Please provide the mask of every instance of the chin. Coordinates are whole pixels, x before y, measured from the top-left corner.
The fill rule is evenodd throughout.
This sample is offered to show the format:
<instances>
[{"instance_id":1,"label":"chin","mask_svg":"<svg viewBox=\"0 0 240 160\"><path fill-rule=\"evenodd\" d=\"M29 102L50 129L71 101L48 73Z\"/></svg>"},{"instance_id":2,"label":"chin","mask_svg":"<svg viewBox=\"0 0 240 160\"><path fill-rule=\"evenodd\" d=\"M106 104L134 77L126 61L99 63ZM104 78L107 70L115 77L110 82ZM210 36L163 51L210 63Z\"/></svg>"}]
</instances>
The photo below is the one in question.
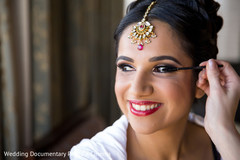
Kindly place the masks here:
<instances>
[{"instance_id":1,"label":"chin","mask_svg":"<svg viewBox=\"0 0 240 160\"><path fill-rule=\"evenodd\" d=\"M142 123L139 123L139 120L133 119L134 118L129 118L129 123L131 127L136 133L141 134L147 135L152 134L163 129L167 127L166 125L160 123L155 121L156 122L149 122L149 121L145 119L146 120L141 120L140 122Z\"/></svg>"}]
</instances>

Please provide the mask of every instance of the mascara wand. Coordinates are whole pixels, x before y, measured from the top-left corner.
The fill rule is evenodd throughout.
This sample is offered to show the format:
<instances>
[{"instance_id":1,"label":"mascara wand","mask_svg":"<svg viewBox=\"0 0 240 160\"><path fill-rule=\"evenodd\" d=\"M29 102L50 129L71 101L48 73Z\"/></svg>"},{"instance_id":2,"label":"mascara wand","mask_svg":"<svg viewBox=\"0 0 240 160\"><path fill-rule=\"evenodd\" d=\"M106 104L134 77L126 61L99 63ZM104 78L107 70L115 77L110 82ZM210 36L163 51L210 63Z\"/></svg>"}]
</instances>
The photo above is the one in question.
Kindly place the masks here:
<instances>
[{"instance_id":1,"label":"mascara wand","mask_svg":"<svg viewBox=\"0 0 240 160\"><path fill-rule=\"evenodd\" d=\"M205 66L195 66L193 67L183 67L179 68L175 67L164 68L165 72L172 72L180 70L191 70L189 69L197 70L201 70L207 67ZM222 65L218 65L219 68L224 66Z\"/></svg>"},{"instance_id":2,"label":"mascara wand","mask_svg":"<svg viewBox=\"0 0 240 160\"><path fill-rule=\"evenodd\" d=\"M197 70L201 70L207 67L205 66L196 66L194 67L187 67L177 68L177 70L187 70L192 69ZM218 65L219 68L224 66L222 65Z\"/></svg>"}]
</instances>

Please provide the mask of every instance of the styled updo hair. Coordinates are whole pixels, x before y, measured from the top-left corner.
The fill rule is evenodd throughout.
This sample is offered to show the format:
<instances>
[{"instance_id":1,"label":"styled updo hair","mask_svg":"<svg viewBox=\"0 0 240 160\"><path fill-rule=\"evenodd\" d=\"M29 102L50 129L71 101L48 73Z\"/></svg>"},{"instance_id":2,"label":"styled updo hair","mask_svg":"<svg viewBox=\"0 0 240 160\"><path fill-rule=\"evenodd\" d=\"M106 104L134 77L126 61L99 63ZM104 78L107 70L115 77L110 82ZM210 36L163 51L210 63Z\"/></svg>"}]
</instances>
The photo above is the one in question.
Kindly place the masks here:
<instances>
[{"instance_id":1,"label":"styled updo hair","mask_svg":"<svg viewBox=\"0 0 240 160\"><path fill-rule=\"evenodd\" d=\"M218 16L217 12L220 6L219 4L213 0L157 0L156 3L150 11L147 17L148 21L155 20L155 19L169 24L174 32L176 33L180 41L181 45L184 50L193 60L193 65L197 66L202 62L207 60L211 58L216 58L218 53L217 40L217 34L223 25L223 21L222 17ZM118 49L119 41L121 35L125 28L134 23L141 21L148 7L153 0L138 0L133 2L128 6L126 15L121 21L115 32L114 37L116 45L116 53L118 53Z\"/></svg>"}]
</instances>

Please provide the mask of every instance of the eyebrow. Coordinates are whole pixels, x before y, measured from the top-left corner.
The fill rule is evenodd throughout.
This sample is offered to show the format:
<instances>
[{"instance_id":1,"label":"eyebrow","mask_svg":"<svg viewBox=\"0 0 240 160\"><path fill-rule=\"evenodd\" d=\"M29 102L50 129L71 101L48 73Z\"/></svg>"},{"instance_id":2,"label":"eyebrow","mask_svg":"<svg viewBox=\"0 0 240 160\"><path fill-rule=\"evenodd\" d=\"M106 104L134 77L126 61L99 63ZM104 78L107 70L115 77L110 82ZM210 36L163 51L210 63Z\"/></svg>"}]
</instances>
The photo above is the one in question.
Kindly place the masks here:
<instances>
[{"instance_id":1,"label":"eyebrow","mask_svg":"<svg viewBox=\"0 0 240 160\"><path fill-rule=\"evenodd\" d=\"M116 60L117 63L119 60L125 60L130 62L134 62L135 61L131 58L126 56L119 56Z\"/></svg>"},{"instance_id":2,"label":"eyebrow","mask_svg":"<svg viewBox=\"0 0 240 160\"><path fill-rule=\"evenodd\" d=\"M148 60L151 62L153 62L163 60L171 60L179 64L180 65L182 65L177 59L171 56L156 56L158 57L153 57Z\"/></svg>"},{"instance_id":3,"label":"eyebrow","mask_svg":"<svg viewBox=\"0 0 240 160\"><path fill-rule=\"evenodd\" d=\"M153 62L163 60L171 60L179 64L180 65L182 65L177 59L171 56L155 56L157 57L153 57L149 59L149 62ZM120 60L125 60L130 62L134 62L135 61L131 58L126 56L120 56L116 59L116 63Z\"/></svg>"}]
</instances>

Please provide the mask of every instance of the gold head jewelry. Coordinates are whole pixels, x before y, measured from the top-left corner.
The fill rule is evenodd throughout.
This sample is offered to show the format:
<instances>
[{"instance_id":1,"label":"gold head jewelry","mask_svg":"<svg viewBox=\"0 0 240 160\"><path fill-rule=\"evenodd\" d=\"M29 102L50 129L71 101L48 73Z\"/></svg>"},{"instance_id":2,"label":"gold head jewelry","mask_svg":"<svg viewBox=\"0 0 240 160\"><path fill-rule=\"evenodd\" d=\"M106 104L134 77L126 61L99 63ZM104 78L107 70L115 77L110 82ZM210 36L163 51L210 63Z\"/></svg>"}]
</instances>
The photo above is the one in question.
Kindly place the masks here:
<instances>
[{"instance_id":1,"label":"gold head jewelry","mask_svg":"<svg viewBox=\"0 0 240 160\"><path fill-rule=\"evenodd\" d=\"M151 23L146 20L149 13L151 9L156 2L157 1L155 1L151 3L147 9L147 10L144 15L143 19L134 26L129 36L128 37L129 39L133 39L131 41L132 44L138 43L138 50L142 50L145 42L147 44L151 42L150 39L150 38L154 38L157 37L155 33L153 32L154 28L154 27Z\"/></svg>"}]
</instances>

